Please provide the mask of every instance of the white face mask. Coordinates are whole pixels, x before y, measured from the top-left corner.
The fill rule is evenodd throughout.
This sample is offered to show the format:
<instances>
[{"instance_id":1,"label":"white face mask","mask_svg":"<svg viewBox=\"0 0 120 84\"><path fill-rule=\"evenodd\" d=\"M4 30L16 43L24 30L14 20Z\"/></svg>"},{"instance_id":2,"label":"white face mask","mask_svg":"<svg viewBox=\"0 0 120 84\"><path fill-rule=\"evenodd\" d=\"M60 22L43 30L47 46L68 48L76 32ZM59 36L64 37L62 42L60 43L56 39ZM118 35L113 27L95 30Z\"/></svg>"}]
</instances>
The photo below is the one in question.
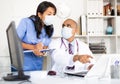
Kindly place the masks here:
<instances>
[{"instance_id":1,"label":"white face mask","mask_svg":"<svg viewBox=\"0 0 120 84\"><path fill-rule=\"evenodd\" d=\"M72 28L64 27L63 27L61 31L62 37L66 39L69 39L72 35Z\"/></svg>"},{"instance_id":2,"label":"white face mask","mask_svg":"<svg viewBox=\"0 0 120 84\"><path fill-rule=\"evenodd\" d=\"M43 21L45 25L48 25L46 26L51 25L53 24L55 20L55 16L51 15L46 15L44 21Z\"/></svg>"}]
</instances>

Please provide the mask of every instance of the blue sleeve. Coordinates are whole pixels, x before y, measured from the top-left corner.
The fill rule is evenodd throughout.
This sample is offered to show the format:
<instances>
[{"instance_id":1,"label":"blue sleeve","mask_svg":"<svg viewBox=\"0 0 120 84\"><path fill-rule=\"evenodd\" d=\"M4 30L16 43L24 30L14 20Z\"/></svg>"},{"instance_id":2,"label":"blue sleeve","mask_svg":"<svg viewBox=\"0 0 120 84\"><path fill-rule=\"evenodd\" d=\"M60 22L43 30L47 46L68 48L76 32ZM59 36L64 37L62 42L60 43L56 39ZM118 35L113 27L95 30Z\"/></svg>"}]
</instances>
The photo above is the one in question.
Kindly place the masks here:
<instances>
[{"instance_id":1,"label":"blue sleeve","mask_svg":"<svg viewBox=\"0 0 120 84\"><path fill-rule=\"evenodd\" d=\"M50 44L51 40L51 38L46 38L45 42L44 43L45 46L48 46Z\"/></svg>"},{"instance_id":2,"label":"blue sleeve","mask_svg":"<svg viewBox=\"0 0 120 84\"><path fill-rule=\"evenodd\" d=\"M22 40L24 38L26 31L27 27L26 29L26 23L25 19L22 19L19 24L17 28L17 33L20 39Z\"/></svg>"}]
</instances>

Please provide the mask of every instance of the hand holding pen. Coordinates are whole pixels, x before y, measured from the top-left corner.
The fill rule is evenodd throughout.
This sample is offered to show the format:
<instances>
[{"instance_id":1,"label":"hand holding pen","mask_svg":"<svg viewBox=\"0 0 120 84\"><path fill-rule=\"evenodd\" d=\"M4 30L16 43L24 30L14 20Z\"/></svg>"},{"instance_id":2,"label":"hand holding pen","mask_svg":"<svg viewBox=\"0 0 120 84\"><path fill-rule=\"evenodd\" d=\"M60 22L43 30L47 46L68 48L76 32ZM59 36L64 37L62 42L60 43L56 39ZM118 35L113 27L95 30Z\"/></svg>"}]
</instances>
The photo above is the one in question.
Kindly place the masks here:
<instances>
[{"instance_id":1,"label":"hand holding pen","mask_svg":"<svg viewBox=\"0 0 120 84\"><path fill-rule=\"evenodd\" d=\"M38 56L43 56L45 54L39 51L43 49L43 43L41 42L37 44L34 46L34 48L33 53Z\"/></svg>"}]
</instances>

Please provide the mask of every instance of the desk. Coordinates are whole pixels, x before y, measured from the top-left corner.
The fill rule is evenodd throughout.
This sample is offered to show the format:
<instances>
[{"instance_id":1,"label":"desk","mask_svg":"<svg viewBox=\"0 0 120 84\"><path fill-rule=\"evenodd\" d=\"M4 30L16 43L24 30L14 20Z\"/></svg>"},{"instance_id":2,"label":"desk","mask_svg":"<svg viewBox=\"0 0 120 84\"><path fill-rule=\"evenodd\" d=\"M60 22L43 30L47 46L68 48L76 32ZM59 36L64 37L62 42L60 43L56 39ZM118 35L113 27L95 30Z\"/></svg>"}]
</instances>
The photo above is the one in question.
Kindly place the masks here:
<instances>
[{"instance_id":1,"label":"desk","mask_svg":"<svg viewBox=\"0 0 120 84\"><path fill-rule=\"evenodd\" d=\"M6 81L2 80L1 79L0 84L120 84L120 79L86 79L78 77L72 77L74 76L69 77L65 77L55 76L49 76L44 74L48 72L46 71L35 71L33 72L29 72L29 75L31 75L31 79L29 79L33 82L32 83L28 82L21 83L21 81Z\"/></svg>"}]
</instances>

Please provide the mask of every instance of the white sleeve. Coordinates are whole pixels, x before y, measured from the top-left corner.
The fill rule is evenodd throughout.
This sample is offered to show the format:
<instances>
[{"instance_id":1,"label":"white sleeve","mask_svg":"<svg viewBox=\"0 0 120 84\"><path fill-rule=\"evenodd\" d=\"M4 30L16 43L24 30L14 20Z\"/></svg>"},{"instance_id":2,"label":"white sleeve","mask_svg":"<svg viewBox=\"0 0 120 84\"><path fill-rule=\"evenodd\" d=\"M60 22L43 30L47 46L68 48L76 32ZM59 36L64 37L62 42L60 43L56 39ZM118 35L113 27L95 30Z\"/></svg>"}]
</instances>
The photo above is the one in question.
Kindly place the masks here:
<instances>
[{"instance_id":1,"label":"white sleeve","mask_svg":"<svg viewBox=\"0 0 120 84\"><path fill-rule=\"evenodd\" d=\"M93 54L89 48L89 46L83 42L80 41L79 44L79 54L81 55L86 54L91 56L94 57Z\"/></svg>"},{"instance_id":2,"label":"white sleeve","mask_svg":"<svg viewBox=\"0 0 120 84\"><path fill-rule=\"evenodd\" d=\"M90 63L87 64L95 64L95 62L96 62L93 54L89 48L89 47L86 43L79 41L79 54L82 55L84 54L92 56L94 58L90 58Z\"/></svg>"}]
</instances>

